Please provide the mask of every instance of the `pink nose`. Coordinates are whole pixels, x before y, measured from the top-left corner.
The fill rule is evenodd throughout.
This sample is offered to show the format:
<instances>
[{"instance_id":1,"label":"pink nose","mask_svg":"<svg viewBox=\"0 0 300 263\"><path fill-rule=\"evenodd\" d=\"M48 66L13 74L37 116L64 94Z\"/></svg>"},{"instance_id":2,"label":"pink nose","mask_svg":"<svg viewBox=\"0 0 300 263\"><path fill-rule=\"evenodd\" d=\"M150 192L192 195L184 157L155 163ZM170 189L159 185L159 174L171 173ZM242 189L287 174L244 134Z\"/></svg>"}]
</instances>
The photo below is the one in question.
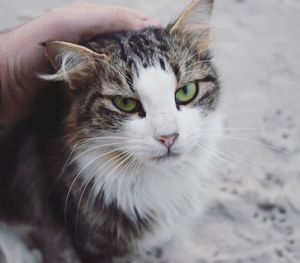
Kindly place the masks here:
<instances>
[{"instance_id":1,"label":"pink nose","mask_svg":"<svg viewBox=\"0 0 300 263\"><path fill-rule=\"evenodd\" d=\"M165 146L169 151L171 147L172 147L179 135L178 133L175 133L171 135L163 135L157 138L158 141Z\"/></svg>"}]
</instances>

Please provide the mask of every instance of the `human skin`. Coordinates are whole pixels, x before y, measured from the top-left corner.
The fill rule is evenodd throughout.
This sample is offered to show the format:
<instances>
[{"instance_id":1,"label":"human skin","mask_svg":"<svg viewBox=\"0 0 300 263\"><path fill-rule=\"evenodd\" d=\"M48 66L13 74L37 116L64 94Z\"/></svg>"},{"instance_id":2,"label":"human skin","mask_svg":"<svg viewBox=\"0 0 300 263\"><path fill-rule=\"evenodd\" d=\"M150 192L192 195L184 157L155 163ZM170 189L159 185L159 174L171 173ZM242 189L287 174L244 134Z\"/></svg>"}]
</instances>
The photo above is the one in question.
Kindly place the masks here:
<instances>
[{"instance_id":1,"label":"human skin","mask_svg":"<svg viewBox=\"0 0 300 263\"><path fill-rule=\"evenodd\" d=\"M43 90L46 83L38 78L36 74L48 72L52 67L44 54L43 49L39 44L46 41L55 40L70 42L75 43L80 43L101 34L126 30L136 30L152 26L159 26L159 22L140 12L122 7L106 6L96 4L84 3L80 3L60 8L52 11L12 31L0 35L0 125L14 123L36 111L43 102Z\"/></svg>"}]
</instances>

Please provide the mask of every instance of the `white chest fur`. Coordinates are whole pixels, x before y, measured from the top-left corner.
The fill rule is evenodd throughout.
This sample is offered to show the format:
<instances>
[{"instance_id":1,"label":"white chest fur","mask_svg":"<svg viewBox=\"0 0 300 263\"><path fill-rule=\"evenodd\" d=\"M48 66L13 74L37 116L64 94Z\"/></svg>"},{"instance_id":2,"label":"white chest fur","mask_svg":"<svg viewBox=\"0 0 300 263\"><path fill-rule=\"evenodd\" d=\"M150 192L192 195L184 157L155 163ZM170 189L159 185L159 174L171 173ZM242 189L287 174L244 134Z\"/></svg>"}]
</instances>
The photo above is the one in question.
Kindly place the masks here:
<instances>
[{"instance_id":1,"label":"white chest fur","mask_svg":"<svg viewBox=\"0 0 300 263\"><path fill-rule=\"evenodd\" d=\"M99 158L96 163L90 161L96 159L102 154L96 153L88 153L76 160L83 171L82 176L87 183L93 177L95 182L92 194L95 198L98 195L100 190L104 190L104 201L108 204L112 202L116 202L121 210L134 220L138 211L140 217L146 218L150 217L155 219L157 226L154 233L147 235L138 245L139 249L150 248L162 242L166 241L179 225L185 225L194 213L200 214L208 203L209 196L207 193L211 187L213 179L208 168L209 154L205 158L195 155L184 161L180 165L169 168L154 169L149 167L142 166L138 169L128 169L124 174L124 169L116 164L107 164L107 160ZM87 168L87 162L91 164ZM99 171L99 167L104 167L100 170Z\"/></svg>"}]
</instances>

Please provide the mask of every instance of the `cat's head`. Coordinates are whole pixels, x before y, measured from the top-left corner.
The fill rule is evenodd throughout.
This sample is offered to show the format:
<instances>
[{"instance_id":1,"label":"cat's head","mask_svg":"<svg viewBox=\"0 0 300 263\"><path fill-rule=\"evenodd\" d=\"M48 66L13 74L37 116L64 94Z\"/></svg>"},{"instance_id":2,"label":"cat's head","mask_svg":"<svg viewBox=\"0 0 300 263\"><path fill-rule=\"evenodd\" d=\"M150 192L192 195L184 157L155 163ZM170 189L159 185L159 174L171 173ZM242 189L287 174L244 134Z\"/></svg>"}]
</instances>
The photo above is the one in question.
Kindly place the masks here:
<instances>
[{"instance_id":1,"label":"cat's head","mask_svg":"<svg viewBox=\"0 0 300 263\"><path fill-rule=\"evenodd\" d=\"M70 150L75 146L76 155L94 154L96 163L101 159L130 170L132 164L137 163L141 165L159 168L168 166L173 167L193 158L204 148L209 139L206 135L214 129L215 122L212 116L217 104L219 92L218 77L212 64L209 49L209 22L213 6L213 0L195 0L176 21L165 29L157 28L149 28L134 32L122 32L102 36L87 43L83 46L62 42L53 41L45 44L47 56L58 71L53 75L48 75L45 79L57 81L64 81L68 84L70 97L72 102L70 111L66 119L67 133L72 135L69 144Z\"/></svg>"}]
</instances>

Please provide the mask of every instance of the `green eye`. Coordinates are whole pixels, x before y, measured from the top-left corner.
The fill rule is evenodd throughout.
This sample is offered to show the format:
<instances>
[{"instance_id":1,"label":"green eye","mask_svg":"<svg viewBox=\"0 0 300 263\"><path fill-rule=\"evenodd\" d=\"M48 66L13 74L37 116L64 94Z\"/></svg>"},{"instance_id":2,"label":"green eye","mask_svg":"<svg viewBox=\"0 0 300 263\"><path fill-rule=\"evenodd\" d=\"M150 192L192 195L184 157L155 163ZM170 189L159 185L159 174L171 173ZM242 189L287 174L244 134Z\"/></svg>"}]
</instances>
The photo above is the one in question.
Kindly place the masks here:
<instances>
[{"instance_id":1,"label":"green eye","mask_svg":"<svg viewBox=\"0 0 300 263\"><path fill-rule=\"evenodd\" d=\"M198 92L198 88L196 82L192 82L177 90L176 95L175 93L176 103L179 104L184 105L189 103L190 102L197 96Z\"/></svg>"},{"instance_id":2,"label":"green eye","mask_svg":"<svg viewBox=\"0 0 300 263\"><path fill-rule=\"evenodd\" d=\"M137 100L130 98L125 98L117 96L117 97L112 98L112 101L115 106L116 107L120 110L125 112L130 113L138 112L140 108L140 104Z\"/></svg>"}]
</instances>

